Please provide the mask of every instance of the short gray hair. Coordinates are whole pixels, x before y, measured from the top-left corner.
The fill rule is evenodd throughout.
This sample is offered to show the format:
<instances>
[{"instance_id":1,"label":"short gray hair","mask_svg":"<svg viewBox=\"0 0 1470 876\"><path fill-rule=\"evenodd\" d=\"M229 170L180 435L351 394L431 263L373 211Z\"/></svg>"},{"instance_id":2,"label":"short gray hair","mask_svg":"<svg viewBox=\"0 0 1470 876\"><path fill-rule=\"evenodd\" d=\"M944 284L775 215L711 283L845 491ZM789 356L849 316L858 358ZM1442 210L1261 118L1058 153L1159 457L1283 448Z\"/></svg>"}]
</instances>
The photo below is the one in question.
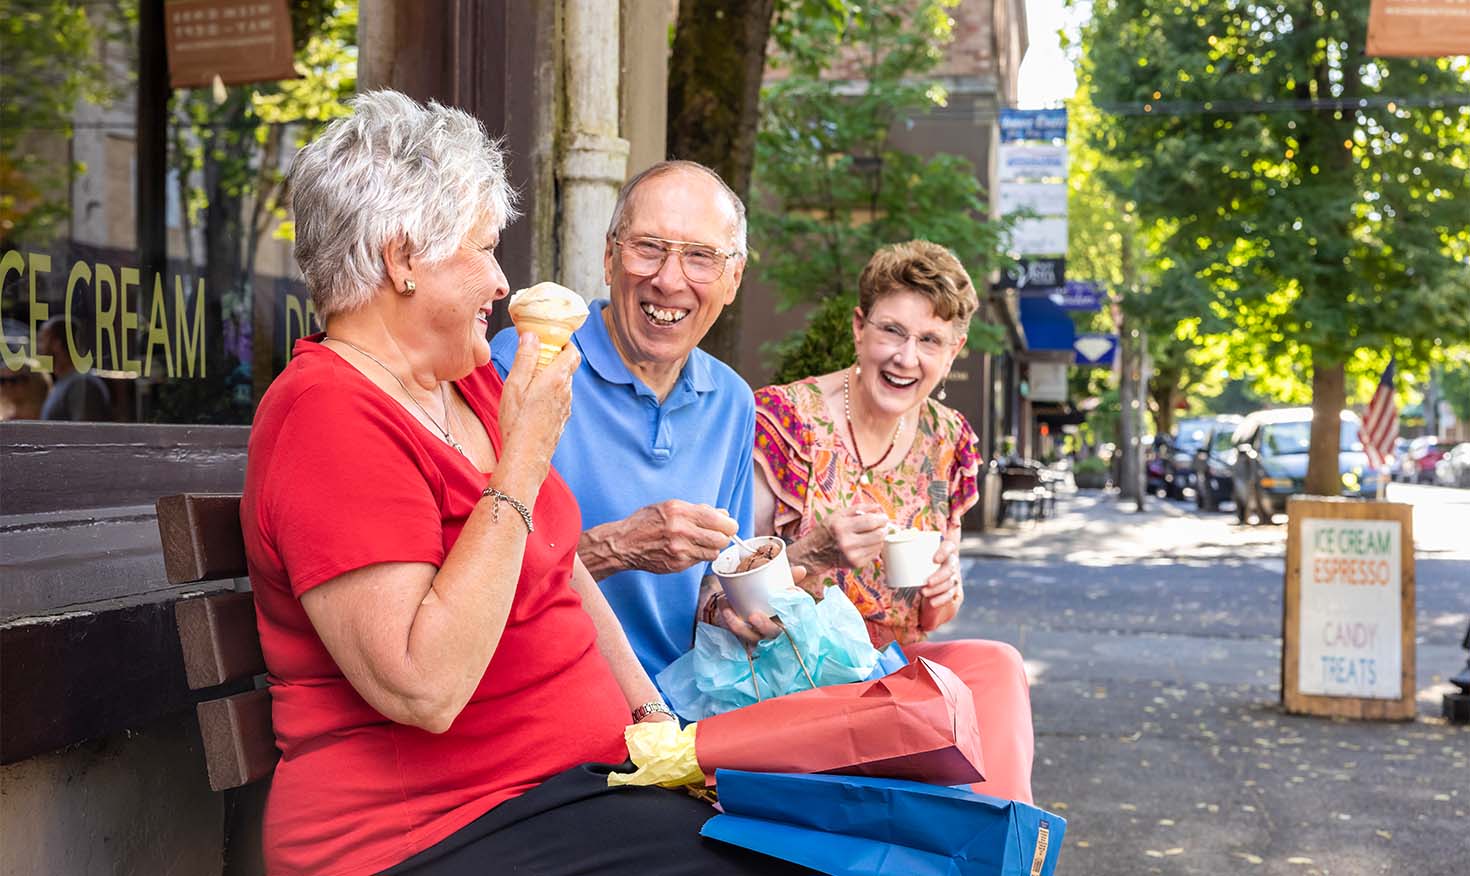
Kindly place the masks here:
<instances>
[{"instance_id":1,"label":"short gray hair","mask_svg":"<svg viewBox=\"0 0 1470 876\"><path fill-rule=\"evenodd\" d=\"M506 180L505 160L499 141L490 138L482 124L469 114L431 101L426 106L396 91L381 90L362 93L352 101L353 115L332 121L317 138L297 152L288 178L295 223L294 255L304 275L320 320L365 305L385 278L383 249L393 241L402 241L410 253L430 264L448 259L476 224L487 219L499 230L515 218L515 194Z\"/></svg>"},{"instance_id":2,"label":"short gray hair","mask_svg":"<svg viewBox=\"0 0 1470 876\"><path fill-rule=\"evenodd\" d=\"M723 191L729 200L736 218L733 234L735 251L742 257L747 253L747 219L745 206L740 198L714 170L697 162L685 160L665 160L652 165L631 178L620 190L612 214L607 233L608 238L616 238L624 229L626 205L636 188L644 182L676 172L686 171L704 174L714 180Z\"/></svg>"}]
</instances>

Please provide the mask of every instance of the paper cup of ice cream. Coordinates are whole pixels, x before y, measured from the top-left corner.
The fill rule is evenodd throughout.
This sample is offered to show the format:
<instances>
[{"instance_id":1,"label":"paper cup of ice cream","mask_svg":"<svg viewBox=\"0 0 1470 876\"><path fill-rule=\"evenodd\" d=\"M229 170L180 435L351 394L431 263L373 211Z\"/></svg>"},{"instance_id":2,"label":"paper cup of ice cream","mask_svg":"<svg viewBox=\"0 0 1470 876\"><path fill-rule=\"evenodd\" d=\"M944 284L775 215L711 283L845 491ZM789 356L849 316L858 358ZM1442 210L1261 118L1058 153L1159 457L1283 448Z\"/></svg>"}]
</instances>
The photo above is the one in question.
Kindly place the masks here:
<instances>
[{"instance_id":1,"label":"paper cup of ice cream","mask_svg":"<svg viewBox=\"0 0 1470 876\"><path fill-rule=\"evenodd\" d=\"M574 291L553 282L542 282L513 294L508 305L508 312L518 332L523 333L532 332L538 336L539 346L536 370L544 369L562 350L572 335L585 321L589 312L586 302Z\"/></svg>"},{"instance_id":2,"label":"paper cup of ice cream","mask_svg":"<svg viewBox=\"0 0 1470 876\"><path fill-rule=\"evenodd\" d=\"M892 588L909 588L923 586L927 580L939 567L933 560L941 545L942 535L939 531L930 531L908 528L891 530L885 535L882 553L886 585Z\"/></svg>"},{"instance_id":3,"label":"paper cup of ice cream","mask_svg":"<svg viewBox=\"0 0 1470 876\"><path fill-rule=\"evenodd\" d=\"M742 618L758 613L765 617L773 614L770 602L771 594L787 588L795 587L783 539L772 535L746 539L747 543L758 549L752 554L736 543L721 552L711 566L733 610Z\"/></svg>"}]
</instances>

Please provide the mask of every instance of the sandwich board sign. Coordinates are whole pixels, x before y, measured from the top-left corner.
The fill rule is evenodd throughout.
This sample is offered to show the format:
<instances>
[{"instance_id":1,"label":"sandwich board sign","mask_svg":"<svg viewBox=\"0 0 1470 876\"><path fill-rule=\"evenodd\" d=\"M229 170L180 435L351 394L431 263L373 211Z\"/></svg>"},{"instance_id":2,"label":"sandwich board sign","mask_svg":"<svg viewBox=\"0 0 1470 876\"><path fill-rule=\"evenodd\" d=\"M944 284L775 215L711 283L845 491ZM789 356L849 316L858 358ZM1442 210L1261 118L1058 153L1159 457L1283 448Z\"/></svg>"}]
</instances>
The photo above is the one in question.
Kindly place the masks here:
<instances>
[{"instance_id":1,"label":"sandwich board sign","mask_svg":"<svg viewBox=\"0 0 1470 876\"><path fill-rule=\"evenodd\" d=\"M1287 712L1348 718L1408 720L1415 716L1415 584L1411 506L1401 503L1318 497L1294 497L1289 499L1283 633L1282 698Z\"/></svg>"}]
</instances>

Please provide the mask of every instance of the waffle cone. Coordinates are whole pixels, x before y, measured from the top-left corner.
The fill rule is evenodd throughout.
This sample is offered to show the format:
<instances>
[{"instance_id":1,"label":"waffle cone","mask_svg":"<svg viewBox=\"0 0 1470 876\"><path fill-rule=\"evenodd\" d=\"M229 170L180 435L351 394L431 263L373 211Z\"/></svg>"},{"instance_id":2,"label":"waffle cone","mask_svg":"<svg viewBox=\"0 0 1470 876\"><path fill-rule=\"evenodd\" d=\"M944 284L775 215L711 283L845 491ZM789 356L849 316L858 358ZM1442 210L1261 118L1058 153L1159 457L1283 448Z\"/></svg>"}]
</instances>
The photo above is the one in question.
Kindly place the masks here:
<instances>
[{"instance_id":1,"label":"waffle cone","mask_svg":"<svg viewBox=\"0 0 1470 876\"><path fill-rule=\"evenodd\" d=\"M538 372L550 364L565 346L572 334L585 320L584 316L572 320L550 321L524 317L517 319L512 313L512 320L520 333L534 332L540 341L536 368Z\"/></svg>"}]
</instances>

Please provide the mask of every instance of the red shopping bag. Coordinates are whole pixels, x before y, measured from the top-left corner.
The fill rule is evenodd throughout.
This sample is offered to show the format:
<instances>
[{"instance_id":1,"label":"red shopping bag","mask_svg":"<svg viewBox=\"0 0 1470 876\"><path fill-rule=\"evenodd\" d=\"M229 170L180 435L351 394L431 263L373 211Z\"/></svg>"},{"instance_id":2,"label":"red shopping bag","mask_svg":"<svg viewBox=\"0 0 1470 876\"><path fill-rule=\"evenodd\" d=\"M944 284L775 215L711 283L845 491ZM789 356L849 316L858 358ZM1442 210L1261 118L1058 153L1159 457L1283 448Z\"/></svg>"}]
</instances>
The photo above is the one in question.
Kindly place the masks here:
<instances>
[{"instance_id":1,"label":"red shopping bag","mask_svg":"<svg viewBox=\"0 0 1470 876\"><path fill-rule=\"evenodd\" d=\"M717 768L764 772L830 773L904 779L947 785L983 781L983 758L971 692L949 668L921 658L877 680L817 688L775 698L699 721L696 737L696 759L711 785Z\"/></svg>"}]
</instances>

